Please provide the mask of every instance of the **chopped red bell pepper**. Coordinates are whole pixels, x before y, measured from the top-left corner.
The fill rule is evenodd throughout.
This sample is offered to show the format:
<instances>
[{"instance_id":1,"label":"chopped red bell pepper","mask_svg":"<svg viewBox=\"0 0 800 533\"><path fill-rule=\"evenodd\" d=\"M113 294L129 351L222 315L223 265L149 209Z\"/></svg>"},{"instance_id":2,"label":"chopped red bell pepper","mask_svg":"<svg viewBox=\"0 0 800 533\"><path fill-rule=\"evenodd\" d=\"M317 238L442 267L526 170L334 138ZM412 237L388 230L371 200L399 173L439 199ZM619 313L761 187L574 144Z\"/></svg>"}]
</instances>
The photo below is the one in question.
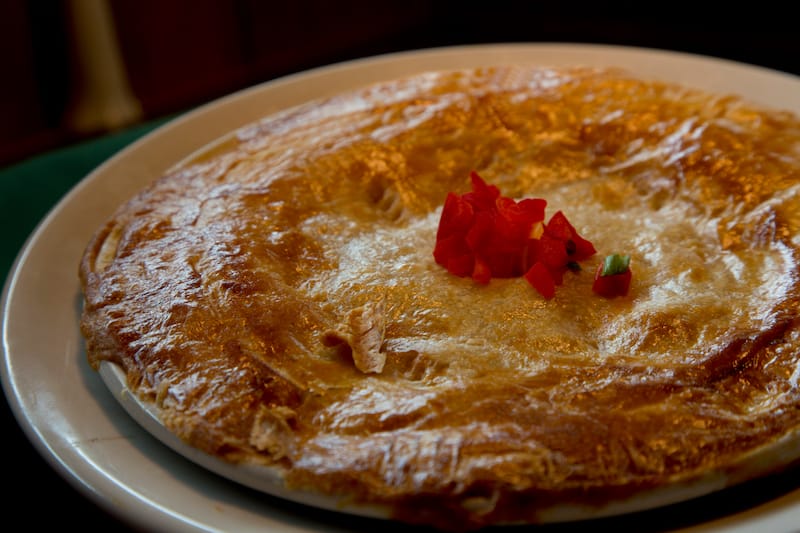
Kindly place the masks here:
<instances>
[{"instance_id":1,"label":"chopped red bell pepper","mask_svg":"<svg viewBox=\"0 0 800 533\"><path fill-rule=\"evenodd\" d=\"M486 285L493 278L523 277L546 298L553 298L555 286L563 284L563 275L568 270L576 270L577 263L596 253L592 243L580 236L560 210L548 222L544 224L546 201L538 198L528 198L518 201L501 195L498 187L486 183L475 171L470 174L472 190L461 195L452 192L447 195L440 218L434 255L435 261L456 276L467 277Z\"/></svg>"},{"instance_id":2,"label":"chopped red bell pepper","mask_svg":"<svg viewBox=\"0 0 800 533\"><path fill-rule=\"evenodd\" d=\"M488 284L491 278L491 270L489 265L483 260L479 258L476 258L471 276L474 281L478 283L484 284Z\"/></svg>"},{"instance_id":3,"label":"chopped red bell pepper","mask_svg":"<svg viewBox=\"0 0 800 533\"><path fill-rule=\"evenodd\" d=\"M593 285L592 290L596 293L607 298L613 298L619 296L624 296L628 294L632 278L632 272L629 265L630 257L626 255L613 254L606 257L604 261L597 268Z\"/></svg>"},{"instance_id":4,"label":"chopped red bell pepper","mask_svg":"<svg viewBox=\"0 0 800 533\"><path fill-rule=\"evenodd\" d=\"M580 236L568 220L562 211L558 211L553 216L548 223L545 229L547 234L564 242L566 250L572 261L582 261L595 254L596 250L591 242Z\"/></svg>"},{"instance_id":5,"label":"chopped red bell pepper","mask_svg":"<svg viewBox=\"0 0 800 533\"><path fill-rule=\"evenodd\" d=\"M536 262L524 275L527 282L533 287L546 299L551 299L555 294L556 284L548 268L541 262Z\"/></svg>"}]
</instances>

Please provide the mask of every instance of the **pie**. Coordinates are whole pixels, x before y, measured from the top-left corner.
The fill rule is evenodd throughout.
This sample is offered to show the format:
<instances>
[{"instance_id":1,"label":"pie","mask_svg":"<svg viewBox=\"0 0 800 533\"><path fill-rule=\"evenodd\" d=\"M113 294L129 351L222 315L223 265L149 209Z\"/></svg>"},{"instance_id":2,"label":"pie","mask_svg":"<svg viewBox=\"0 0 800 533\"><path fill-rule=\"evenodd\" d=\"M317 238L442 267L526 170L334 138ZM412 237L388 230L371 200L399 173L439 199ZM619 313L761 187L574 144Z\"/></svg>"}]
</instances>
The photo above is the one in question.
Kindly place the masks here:
<instances>
[{"instance_id":1,"label":"pie","mask_svg":"<svg viewBox=\"0 0 800 533\"><path fill-rule=\"evenodd\" d=\"M515 66L422 73L294 107L256 121L181 162L115 211L89 242L79 268L84 297L81 326L90 365L112 362L124 371L129 389L157 411L162 424L188 446L231 464L255 466L276 473L289 492L317 494L342 506L376 506L392 519L458 531L496 524L536 523L619 512L714 490L788 467L800 457L800 271L800 120L792 112L755 106L734 95L710 93L613 69ZM433 258L446 197L469 194L473 172L508 199L544 198L547 219L560 211L597 252L565 272L552 297L544 297L523 275L493 276L488 280L454 274ZM627 293L609 298L592 291L596 267L611 254L626 254L632 276Z\"/></svg>"}]
</instances>

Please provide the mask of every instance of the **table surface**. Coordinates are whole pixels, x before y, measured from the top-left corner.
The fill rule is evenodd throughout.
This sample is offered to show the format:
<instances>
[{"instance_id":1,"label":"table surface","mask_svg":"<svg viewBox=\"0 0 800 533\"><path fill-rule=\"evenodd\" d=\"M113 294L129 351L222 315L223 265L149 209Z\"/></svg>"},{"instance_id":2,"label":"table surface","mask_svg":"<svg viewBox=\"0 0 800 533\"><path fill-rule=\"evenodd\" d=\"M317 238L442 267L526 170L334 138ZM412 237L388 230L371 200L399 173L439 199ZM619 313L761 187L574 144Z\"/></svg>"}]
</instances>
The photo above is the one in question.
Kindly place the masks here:
<instances>
[{"instance_id":1,"label":"table surface","mask_svg":"<svg viewBox=\"0 0 800 533\"><path fill-rule=\"evenodd\" d=\"M0 279L6 280L12 268L16 257L37 225L67 192L101 163L132 142L167 121L168 117L149 122L92 140L40 155L0 170L0 226L3 230L3 238L0 242ZM75 489L68 481L55 472L33 446L19 426L4 397L0 403L4 456L13 463L14 491L4 496L6 514L24 519L25 527L35 531L52 525L52 510L68 509L70 523L87 529L121 532L131 528L99 508Z\"/></svg>"},{"instance_id":2,"label":"table surface","mask_svg":"<svg viewBox=\"0 0 800 533\"><path fill-rule=\"evenodd\" d=\"M50 209L75 185L101 163L129 144L172 118L167 117L88 141L41 155L0 170L0 225L4 231L4 237L0 244L0 279L5 280L26 240ZM4 432L3 451L14 463L13 471L26 474L14 477L14 491L5 497L7 514L21 517L28 528L51 525L50 509L62 508L70 510L68 519L74 525L117 531L130 530L130 526L119 521L94 504L51 468L35 449L19 427L7 403L2 401L0 407ZM666 529L695 526L725 515L726 510L746 508L768 502L798 488L800 468L795 468L784 473L728 490L724 492L681 505L680 519L668 510L659 510L637 517L627 517L610 524L621 530L641 530L642 523L663 520ZM582 526L563 524L545 530L576 531Z\"/></svg>"}]
</instances>

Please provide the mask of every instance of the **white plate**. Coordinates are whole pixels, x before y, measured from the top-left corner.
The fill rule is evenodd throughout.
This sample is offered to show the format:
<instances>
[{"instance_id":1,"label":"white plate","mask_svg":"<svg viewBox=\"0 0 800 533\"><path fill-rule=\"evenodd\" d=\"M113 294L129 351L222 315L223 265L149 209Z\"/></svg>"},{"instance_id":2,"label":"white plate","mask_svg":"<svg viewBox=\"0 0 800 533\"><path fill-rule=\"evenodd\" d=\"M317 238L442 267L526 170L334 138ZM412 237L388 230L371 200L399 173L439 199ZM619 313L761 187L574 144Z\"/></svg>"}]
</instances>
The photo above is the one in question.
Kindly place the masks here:
<instances>
[{"instance_id":1,"label":"white plate","mask_svg":"<svg viewBox=\"0 0 800 533\"><path fill-rule=\"evenodd\" d=\"M213 102L171 122L132 144L91 173L61 200L35 230L20 253L5 286L3 300L3 386L11 408L34 446L61 475L97 504L136 527L151 530L192 531L227 531L266 530L279 532L373 530L377 525L368 519L314 509L276 499L231 482L184 458L156 439L125 412L98 375L88 367L78 326L80 307L80 290L76 274L78 261L93 231L118 205L175 162L227 132L277 110L312 99L378 81L430 70L525 62L546 65L585 65L620 66L640 75L682 83L717 92L738 94L755 103L800 112L800 79L788 74L717 59L663 51L602 46L546 44L520 44L446 48L388 55L330 66L269 82ZM691 524L684 530L793 531L800 522L800 487L764 502L761 496L754 495L758 503L703 523ZM381 523L379 527L393 529L392 523Z\"/></svg>"}]
</instances>

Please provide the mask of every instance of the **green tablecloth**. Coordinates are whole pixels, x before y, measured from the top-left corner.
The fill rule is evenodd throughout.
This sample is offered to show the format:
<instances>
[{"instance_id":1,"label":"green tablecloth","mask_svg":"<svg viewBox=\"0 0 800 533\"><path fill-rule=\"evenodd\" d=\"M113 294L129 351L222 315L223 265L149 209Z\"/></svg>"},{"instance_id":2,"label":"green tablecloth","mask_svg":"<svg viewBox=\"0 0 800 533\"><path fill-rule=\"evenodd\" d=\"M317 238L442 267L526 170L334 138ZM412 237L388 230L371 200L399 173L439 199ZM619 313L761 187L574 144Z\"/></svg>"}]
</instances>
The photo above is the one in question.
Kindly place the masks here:
<instances>
[{"instance_id":1,"label":"green tablecloth","mask_svg":"<svg viewBox=\"0 0 800 533\"><path fill-rule=\"evenodd\" d=\"M132 142L166 122L169 117L142 124L116 133L36 156L17 164L0 169L0 223L3 233L0 250L0 280L6 281L17 256L38 224L70 189L103 162ZM90 530L124 532L129 531L127 524L120 522L87 499L45 462L17 424L7 402L0 400L0 426L3 430L3 449L13 460L13 471L19 473L14 480L14 489L5 499L9 520L18 519L34 530L52 526L52 515L40 512L44 501L54 503L57 507L69 510L70 516L80 517L80 528Z\"/></svg>"},{"instance_id":2,"label":"green tablecloth","mask_svg":"<svg viewBox=\"0 0 800 533\"><path fill-rule=\"evenodd\" d=\"M135 140L166 122L170 118L164 118L141 124L119 132L39 155L19 163L0 169L0 224L3 234L0 250L0 280L6 280L15 259L29 236L44 217L72 187L104 161Z\"/></svg>"}]
</instances>

